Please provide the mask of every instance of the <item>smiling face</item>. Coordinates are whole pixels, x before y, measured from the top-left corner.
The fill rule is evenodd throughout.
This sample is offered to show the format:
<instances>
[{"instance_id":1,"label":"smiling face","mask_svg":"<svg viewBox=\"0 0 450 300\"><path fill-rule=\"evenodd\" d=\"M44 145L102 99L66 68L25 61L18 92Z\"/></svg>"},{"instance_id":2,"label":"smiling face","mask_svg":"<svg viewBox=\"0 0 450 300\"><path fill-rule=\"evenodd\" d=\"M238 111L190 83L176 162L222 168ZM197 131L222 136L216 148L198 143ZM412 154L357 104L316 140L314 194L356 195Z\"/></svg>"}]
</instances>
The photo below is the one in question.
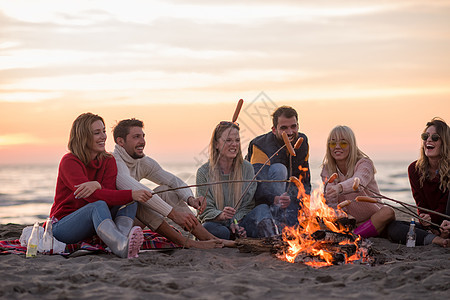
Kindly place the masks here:
<instances>
[{"instance_id":1,"label":"smiling face","mask_svg":"<svg viewBox=\"0 0 450 300\"><path fill-rule=\"evenodd\" d=\"M91 124L91 129L93 136L92 142L89 148L93 160L99 153L101 153L105 151L105 144L107 137L105 127L102 121L101 120L97 120Z\"/></svg>"},{"instance_id":2,"label":"smiling face","mask_svg":"<svg viewBox=\"0 0 450 300\"><path fill-rule=\"evenodd\" d=\"M230 127L222 132L221 136L217 141L216 148L219 152L221 158L231 159L231 160L235 158L239 152L240 146L240 137L238 129L234 128L235 127Z\"/></svg>"},{"instance_id":3,"label":"smiling face","mask_svg":"<svg viewBox=\"0 0 450 300\"><path fill-rule=\"evenodd\" d=\"M432 141L432 136L433 134L437 134L435 126L431 126L426 129L425 133L428 133L428 137L427 139L423 141L423 147L425 155L429 158L440 158L441 152L441 147L442 141L440 137L437 141Z\"/></svg>"},{"instance_id":4,"label":"smiling face","mask_svg":"<svg viewBox=\"0 0 450 300\"><path fill-rule=\"evenodd\" d=\"M126 151L132 158L137 159L141 158L145 156L144 152L145 144L146 144L145 139L145 134L141 127L130 127L129 132L125 139L121 138L117 138L117 143L125 149Z\"/></svg>"},{"instance_id":5,"label":"smiling face","mask_svg":"<svg viewBox=\"0 0 450 300\"><path fill-rule=\"evenodd\" d=\"M298 122L295 116L293 117L287 118L283 115L282 115L278 117L278 123L276 127L272 127L272 131L275 135L279 141L283 142L282 133L286 132L290 142L293 143L297 140L299 127Z\"/></svg>"},{"instance_id":6,"label":"smiling face","mask_svg":"<svg viewBox=\"0 0 450 300\"><path fill-rule=\"evenodd\" d=\"M338 140L336 139L331 139L331 140L328 144L329 149L332 157L335 159L336 163L346 161L349 155L350 151L350 145L346 140L342 139Z\"/></svg>"}]
</instances>

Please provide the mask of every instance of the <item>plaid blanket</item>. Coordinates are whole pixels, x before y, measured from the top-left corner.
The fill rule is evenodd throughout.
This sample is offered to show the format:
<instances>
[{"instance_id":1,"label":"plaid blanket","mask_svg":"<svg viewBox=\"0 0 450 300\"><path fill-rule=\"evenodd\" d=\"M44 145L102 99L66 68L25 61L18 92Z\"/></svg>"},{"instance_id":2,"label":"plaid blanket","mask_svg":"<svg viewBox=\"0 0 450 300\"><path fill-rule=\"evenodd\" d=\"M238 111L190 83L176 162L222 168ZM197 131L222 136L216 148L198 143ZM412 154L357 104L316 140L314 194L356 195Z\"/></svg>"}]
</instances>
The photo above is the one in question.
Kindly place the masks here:
<instances>
[{"instance_id":1,"label":"plaid blanket","mask_svg":"<svg viewBox=\"0 0 450 300\"><path fill-rule=\"evenodd\" d=\"M144 241L141 247L141 250L164 249L169 249L180 248L181 246L170 241L166 238L150 230L144 230ZM66 245L65 252L61 255L69 255L79 250L85 250L95 252L108 253L107 246L102 242L98 236L95 236L87 240L74 244L70 244ZM0 241L0 254L25 254L27 249L20 244L19 239L16 240Z\"/></svg>"}]
</instances>

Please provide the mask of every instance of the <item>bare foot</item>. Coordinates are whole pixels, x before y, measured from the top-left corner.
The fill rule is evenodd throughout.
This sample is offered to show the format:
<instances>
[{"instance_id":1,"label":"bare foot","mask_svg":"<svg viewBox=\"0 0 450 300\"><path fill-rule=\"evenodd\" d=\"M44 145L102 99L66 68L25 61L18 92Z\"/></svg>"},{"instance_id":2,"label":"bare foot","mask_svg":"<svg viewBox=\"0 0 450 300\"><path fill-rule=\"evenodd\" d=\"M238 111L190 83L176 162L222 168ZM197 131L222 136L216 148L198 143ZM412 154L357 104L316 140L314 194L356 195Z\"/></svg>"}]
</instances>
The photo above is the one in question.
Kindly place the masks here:
<instances>
[{"instance_id":1,"label":"bare foot","mask_svg":"<svg viewBox=\"0 0 450 300\"><path fill-rule=\"evenodd\" d=\"M441 237L437 236L432 240L432 243L443 247L445 248L450 247L450 239L445 239Z\"/></svg>"},{"instance_id":2,"label":"bare foot","mask_svg":"<svg viewBox=\"0 0 450 300\"><path fill-rule=\"evenodd\" d=\"M223 240L215 239L203 241L190 240L190 238L186 243L185 248L191 248L204 249L208 249L223 248L224 246Z\"/></svg>"}]
</instances>

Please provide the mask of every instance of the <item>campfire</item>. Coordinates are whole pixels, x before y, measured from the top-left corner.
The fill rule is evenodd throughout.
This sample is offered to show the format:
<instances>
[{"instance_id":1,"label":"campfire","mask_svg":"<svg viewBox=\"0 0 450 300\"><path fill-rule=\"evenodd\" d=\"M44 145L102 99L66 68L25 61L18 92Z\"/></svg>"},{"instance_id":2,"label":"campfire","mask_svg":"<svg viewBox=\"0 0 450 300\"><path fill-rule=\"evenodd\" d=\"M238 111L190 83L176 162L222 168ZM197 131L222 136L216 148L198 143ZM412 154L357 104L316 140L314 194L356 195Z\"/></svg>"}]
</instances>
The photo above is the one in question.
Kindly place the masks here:
<instances>
[{"instance_id":1,"label":"campfire","mask_svg":"<svg viewBox=\"0 0 450 300\"><path fill-rule=\"evenodd\" d=\"M369 258L368 253L368 247L364 246L361 237L352 233L356 224L354 219L350 219L345 212L339 209L334 209L326 205L325 200L322 193L318 190L313 191L311 196L306 194L300 180L294 177L290 179L297 185L299 192L298 197L303 205L298 214L299 225L294 227L285 227L282 234L282 240L287 244L287 248L277 254L278 258L292 263L299 262L315 267L320 267L338 264L351 263L356 261L361 262L367 262Z\"/></svg>"},{"instance_id":2,"label":"campfire","mask_svg":"<svg viewBox=\"0 0 450 300\"><path fill-rule=\"evenodd\" d=\"M299 225L292 227L285 227L281 235L269 238L261 239L248 239L245 241L238 241L238 246L241 252L260 252L269 251L275 254L276 258L292 263L302 263L317 268L332 265L354 263L372 263L373 260L368 253L371 251L370 242L351 232L356 226L355 219L349 218L347 214L340 209L334 209L326 205L325 200L322 193L318 190L313 191L311 196L306 194L303 186L300 180L295 177L291 177L291 182L295 183L299 191L298 197L303 205L298 214Z\"/></svg>"}]
</instances>

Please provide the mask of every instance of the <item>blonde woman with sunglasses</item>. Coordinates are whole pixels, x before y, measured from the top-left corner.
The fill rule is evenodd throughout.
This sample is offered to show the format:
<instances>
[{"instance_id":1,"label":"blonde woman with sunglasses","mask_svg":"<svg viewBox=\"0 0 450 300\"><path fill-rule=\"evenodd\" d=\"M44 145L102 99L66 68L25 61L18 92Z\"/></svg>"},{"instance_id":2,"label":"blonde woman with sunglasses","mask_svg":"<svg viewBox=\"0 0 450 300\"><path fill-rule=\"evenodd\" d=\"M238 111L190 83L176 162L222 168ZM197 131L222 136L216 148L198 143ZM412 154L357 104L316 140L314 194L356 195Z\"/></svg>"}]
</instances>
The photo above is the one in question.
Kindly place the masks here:
<instances>
[{"instance_id":1,"label":"blonde woman with sunglasses","mask_svg":"<svg viewBox=\"0 0 450 300\"><path fill-rule=\"evenodd\" d=\"M354 178L358 177L363 185L374 191L379 192L379 188L375 179L375 168L371 159L358 148L355 136L351 128L344 126L336 126L330 133L327 140L327 149L323 162L321 176L324 183L333 173L337 173L338 177L333 182L326 185L325 195L327 203L330 207L336 208L339 203L345 200L353 200L359 195L373 196L369 191L363 190L353 191ZM354 232L366 238L380 235L386 226L395 219L395 214L392 208L380 204L359 202L353 202L344 208L347 213L356 219L357 227Z\"/></svg>"}]
</instances>

